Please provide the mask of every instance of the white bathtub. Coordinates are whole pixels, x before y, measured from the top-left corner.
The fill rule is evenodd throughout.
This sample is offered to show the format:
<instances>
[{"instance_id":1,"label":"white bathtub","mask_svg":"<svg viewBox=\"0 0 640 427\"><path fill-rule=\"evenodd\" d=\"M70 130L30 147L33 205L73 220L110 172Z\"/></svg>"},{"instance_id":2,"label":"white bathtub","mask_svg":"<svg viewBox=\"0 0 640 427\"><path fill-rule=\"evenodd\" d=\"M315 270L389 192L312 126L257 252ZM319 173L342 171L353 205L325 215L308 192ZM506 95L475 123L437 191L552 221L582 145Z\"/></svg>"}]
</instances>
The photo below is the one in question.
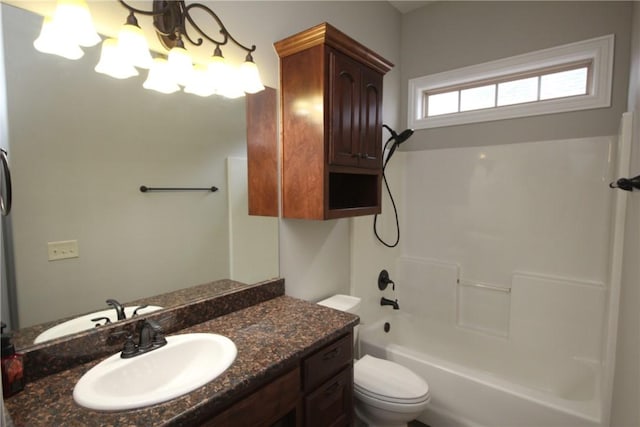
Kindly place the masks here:
<instances>
[{"instance_id":1,"label":"white bathtub","mask_svg":"<svg viewBox=\"0 0 640 427\"><path fill-rule=\"evenodd\" d=\"M586 427L601 426L600 367L598 363L574 359L554 353L554 349L514 349L506 338L492 336L399 313L381 321L360 327L360 352L395 361L410 368L428 382L432 398L429 408L417 419L433 427ZM385 321L392 325L389 334L383 331Z\"/></svg>"}]
</instances>

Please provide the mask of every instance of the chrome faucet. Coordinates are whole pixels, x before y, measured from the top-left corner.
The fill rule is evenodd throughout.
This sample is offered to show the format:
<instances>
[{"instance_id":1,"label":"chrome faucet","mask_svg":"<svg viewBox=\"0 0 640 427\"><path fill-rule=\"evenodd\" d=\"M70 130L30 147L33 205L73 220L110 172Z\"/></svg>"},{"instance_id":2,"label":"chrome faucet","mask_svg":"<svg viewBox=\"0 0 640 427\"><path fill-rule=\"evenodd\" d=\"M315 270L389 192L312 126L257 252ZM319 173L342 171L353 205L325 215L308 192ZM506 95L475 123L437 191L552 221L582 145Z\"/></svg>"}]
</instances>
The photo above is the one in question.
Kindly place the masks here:
<instances>
[{"instance_id":1,"label":"chrome faucet","mask_svg":"<svg viewBox=\"0 0 640 427\"><path fill-rule=\"evenodd\" d=\"M384 298L386 297L381 297L380 304L381 306L385 306L389 305L393 307L394 310L399 310L399 305L397 299L395 301L390 299Z\"/></svg>"},{"instance_id":2,"label":"chrome faucet","mask_svg":"<svg viewBox=\"0 0 640 427\"><path fill-rule=\"evenodd\" d=\"M122 352L121 353L121 358L131 358L151 351L161 347L167 344L162 327L154 320L147 319L142 322L142 326L140 330L139 342L136 345L131 335L128 336Z\"/></svg>"},{"instance_id":3,"label":"chrome faucet","mask_svg":"<svg viewBox=\"0 0 640 427\"><path fill-rule=\"evenodd\" d=\"M125 313L124 306L114 299L109 299L105 301L108 305L113 307L116 311L118 320L122 320L126 319L126 315Z\"/></svg>"}]
</instances>

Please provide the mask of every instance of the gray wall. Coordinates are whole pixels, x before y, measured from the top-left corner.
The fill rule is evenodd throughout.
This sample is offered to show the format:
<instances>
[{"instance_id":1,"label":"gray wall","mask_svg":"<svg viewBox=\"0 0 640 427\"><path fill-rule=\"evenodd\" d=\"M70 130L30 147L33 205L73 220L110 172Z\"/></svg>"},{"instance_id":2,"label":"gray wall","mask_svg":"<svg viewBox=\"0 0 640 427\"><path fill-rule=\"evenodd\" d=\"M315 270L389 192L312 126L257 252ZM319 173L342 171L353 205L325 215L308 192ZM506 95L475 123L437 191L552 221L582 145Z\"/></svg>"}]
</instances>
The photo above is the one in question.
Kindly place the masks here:
<instances>
[{"instance_id":1,"label":"gray wall","mask_svg":"<svg viewBox=\"0 0 640 427\"><path fill-rule=\"evenodd\" d=\"M625 242L618 331L618 335L611 419L611 427L640 426L640 355L640 209L640 191L628 195L627 222L625 233ZM629 111L634 111L634 135L633 139L631 169L632 176L640 174L640 51L640 3L633 3L633 16L631 62L631 77L629 91Z\"/></svg>"},{"instance_id":2,"label":"gray wall","mask_svg":"<svg viewBox=\"0 0 640 427\"><path fill-rule=\"evenodd\" d=\"M437 2L405 15L402 22L402 56L401 71L403 84L407 84L408 79L490 61L613 33L616 37L615 42L614 80L611 108L599 109L430 129L417 131L410 143L403 146L404 150L417 150L458 146L473 146L617 134L621 114L626 111L629 65L628 61L631 2L480 2ZM406 117L407 94L405 85L402 92L402 117Z\"/></svg>"}]
</instances>

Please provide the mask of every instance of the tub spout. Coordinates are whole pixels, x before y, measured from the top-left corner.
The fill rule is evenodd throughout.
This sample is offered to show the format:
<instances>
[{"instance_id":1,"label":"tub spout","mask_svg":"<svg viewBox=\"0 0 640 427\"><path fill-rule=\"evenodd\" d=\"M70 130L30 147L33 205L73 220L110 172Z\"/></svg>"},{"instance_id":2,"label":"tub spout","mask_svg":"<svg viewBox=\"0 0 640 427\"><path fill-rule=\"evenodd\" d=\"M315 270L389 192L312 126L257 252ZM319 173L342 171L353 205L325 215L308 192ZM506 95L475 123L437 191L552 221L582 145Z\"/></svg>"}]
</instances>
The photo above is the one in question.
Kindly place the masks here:
<instances>
[{"instance_id":1,"label":"tub spout","mask_svg":"<svg viewBox=\"0 0 640 427\"><path fill-rule=\"evenodd\" d=\"M384 297L381 297L380 304L381 306L385 306L389 305L393 307L394 310L399 310L399 305L397 299L395 301L393 300L388 299Z\"/></svg>"}]
</instances>

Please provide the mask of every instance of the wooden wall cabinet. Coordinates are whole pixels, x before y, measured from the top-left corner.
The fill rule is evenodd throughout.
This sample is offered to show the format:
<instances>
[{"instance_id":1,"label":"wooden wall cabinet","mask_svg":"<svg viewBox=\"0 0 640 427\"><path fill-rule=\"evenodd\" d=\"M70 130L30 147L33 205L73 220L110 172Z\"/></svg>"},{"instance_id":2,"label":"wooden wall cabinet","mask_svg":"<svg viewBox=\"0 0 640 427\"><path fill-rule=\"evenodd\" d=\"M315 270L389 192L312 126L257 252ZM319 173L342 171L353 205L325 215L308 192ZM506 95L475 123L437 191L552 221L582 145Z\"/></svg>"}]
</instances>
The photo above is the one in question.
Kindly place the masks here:
<instances>
[{"instance_id":1,"label":"wooden wall cabinet","mask_svg":"<svg viewBox=\"0 0 640 427\"><path fill-rule=\"evenodd\" d=\"M394 65L377 54L328 24L324 23L274 44L280 59L281 115L282 125L281 178L282 217L320 220L380 213L382 172L382 88L383 76Z\"/></svg>"},{"instance_id":2,"label":"wooden wall cabinet","mask_svg":"<svg viewBox=\"0 0 640 427\"><path fill-rule=\"evenodd\" d=\"M275 89L267 87L263 91L253 94L247 94L246 102L248 178L248 205L249 215L278 217L279 213L278 196L278 166L277 121L277 98Z\"/></svg>"}]
</instances>

